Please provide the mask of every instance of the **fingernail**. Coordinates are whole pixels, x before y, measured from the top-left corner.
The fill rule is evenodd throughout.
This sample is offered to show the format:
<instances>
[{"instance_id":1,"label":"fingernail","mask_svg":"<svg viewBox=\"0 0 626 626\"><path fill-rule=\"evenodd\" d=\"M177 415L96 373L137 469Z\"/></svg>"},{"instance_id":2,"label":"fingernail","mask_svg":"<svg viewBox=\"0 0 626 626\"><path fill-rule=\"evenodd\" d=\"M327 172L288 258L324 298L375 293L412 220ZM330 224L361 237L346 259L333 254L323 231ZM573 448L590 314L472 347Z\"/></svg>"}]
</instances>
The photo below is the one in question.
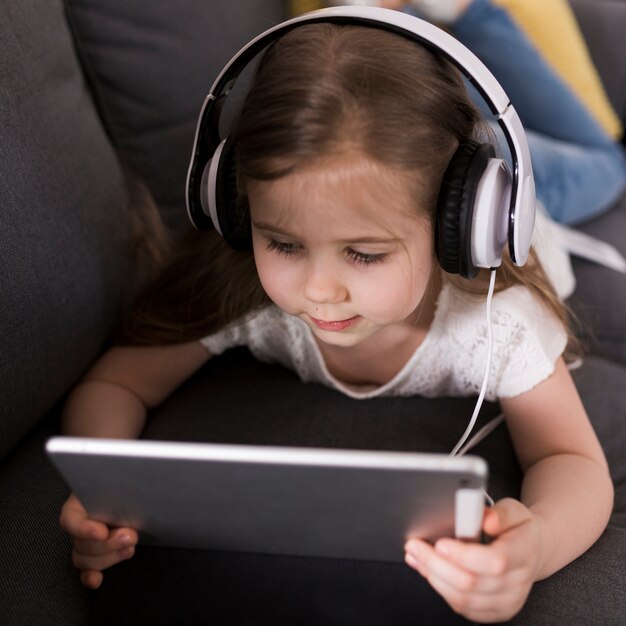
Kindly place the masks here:
<instances>
[{"instance_id":1,"label":"fingernail","mask_svg":"<svg viewBox=\"0 0 626 626\"><path fill-rule=\"evenodd\" d=\"M408 542L405 547L405 549L414 559L419 560L421 553L421 548L417 542Z\"/></svg>"},{"instance_id":2,"label":"fingernail","mask_svg":"<svg viewBox=\"0 0 626 626\"><path fill-rule=\"evenodd\" d=\"M405 556L405 560L407 564L415 568L419 568L419 563L410 553L406 553Z\"/></svg>"},{"instance_id":3,"label":"fingernail","mask_svg":"<svg viewBox=\"0 0 626 626\"><path fill-rule=\"evenodd\" d=\"M415 570L421 575L425 577L426 575L425 569L421 561L415 558L411 554L407 553L405 555L405 561L408 566Z\"/></svg>"},{"instance_id":4,"label":"fingernail","mask_svg":"<svg viewBox=\"0 0 626 626\"><path fill-rule=\"evenodd\" d=\"M441 554L447 556L450 554L450 547L447 542L437 542L435 546L436 551Z\"/></svg>"},{"instance_id":5,"label":"fingernail","mask_svg":"<svg viewBox=\"0 0 626 626\"><path fill-rule=\"evenodd\" d=\"M121 549L117 551L118 556L123 559L126 559L131 557L134 553L134 547L130 546L131 547L126 547Z\"/></svg>"},{"instance_id":6,"label":"fingernail","mask_svg":"<svg viewBox=\"0 0 626 626\"><path fill-rule=\"evenodd\" d=\"M129 546L131 543L131 539L129 535L125 534L122 534L118 539L118 541L119 545L124 546Z\"/></svg>"}]
</instances>

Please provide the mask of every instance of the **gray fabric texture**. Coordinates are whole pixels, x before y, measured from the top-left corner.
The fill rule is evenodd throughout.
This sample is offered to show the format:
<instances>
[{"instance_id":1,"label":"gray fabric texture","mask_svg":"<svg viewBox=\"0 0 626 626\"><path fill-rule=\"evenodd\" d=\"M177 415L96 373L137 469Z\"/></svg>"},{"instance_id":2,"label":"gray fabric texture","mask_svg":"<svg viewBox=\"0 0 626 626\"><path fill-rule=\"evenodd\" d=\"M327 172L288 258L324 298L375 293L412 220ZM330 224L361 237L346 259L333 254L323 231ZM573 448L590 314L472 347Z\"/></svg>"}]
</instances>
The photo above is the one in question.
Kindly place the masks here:
<instances>
[{"instance_id":1,"label":"gray fabric texture","mask_svg":"<svg viewBox=\"0 0 626 626\"><path fill-rule=\"evenodd\" d=\"M81 584L70 558L71 547L69 538L61 529L58 523L60 508L68 494L68 489L58 474L54 471L44 454L43 446L46 439L58 430L58 411L53 410L47 418L41 421L24 442L0 462L0 617L0 623L13 626L70 626L88 623L91 609L91 595Z\"/></svg>"},{"instance_id":2,"label":"gray fabric texture","mask_svg":"<svg viewBox=\"0 0 626 626\"><path fill-rule=\"evenodd\" d=\"M285 18L285 3L280 0L163 0L159 2L128 2L124 0L67 0L66 5L78 52L91 85L98 107L112 139L122 158L150 188L168 224L177 230L188 225L184 201L184 186L199 110L221 68L238 49L254 36Z\"/></svg>"},{"instance_id":3,"label":"gray fabric texture","mask_svg":"<svg viewBox=\"0 0 626 626\"><path fill-rule=\"evenodd\" d=\"M120 233L125 223L125 194L118 162L97 117L71 44L61 2L38 0L25 3L11 0L0 3L0 196L2 203L0 238L0 326L3 335L0 364L0 458L54 405L99 353L119 305L125 256Z\"/></svg>"},{"instance_id":4,"label":"gray fabric texture","mask_svg":"<svg viewBox=\"0 0 626 626\"><path fill-rule=\"evenodd\" d=\"M577 16L578 21L590 51L591 56L597 69L600 74L608 96L621 120L626 120L626 55L620 49L615 47L615 42L621 41L626 30L626 0L569 0Z\"/></svg>"},{"instance_id":5,"label":"gray fabric texture","mask_svg":"<svg viewBox=\"0 0 626 626\"><path fill-rule=\"evenodd\" d=\"M569 302L575 314L587 350L626 364L626 275L613 270L582 259L574 258L573 265L577 282L576 289ZM604 215L579 226L580 230L611 244L626 256L626 197L622 197L618 205Z\"/></svg>"}]
</instances>

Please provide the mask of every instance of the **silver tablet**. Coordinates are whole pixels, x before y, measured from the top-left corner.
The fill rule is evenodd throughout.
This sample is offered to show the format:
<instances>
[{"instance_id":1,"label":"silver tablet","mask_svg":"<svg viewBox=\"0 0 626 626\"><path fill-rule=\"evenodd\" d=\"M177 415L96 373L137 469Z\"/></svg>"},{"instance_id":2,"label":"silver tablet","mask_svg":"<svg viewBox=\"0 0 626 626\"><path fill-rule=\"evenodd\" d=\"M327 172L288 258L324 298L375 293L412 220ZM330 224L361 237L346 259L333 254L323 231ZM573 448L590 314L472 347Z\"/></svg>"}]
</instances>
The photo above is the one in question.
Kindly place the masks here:
<instances>
[{"instance_id":1,"label":"silver tablet","mask_svg":"<svg viewBox=\"0 0 626 626\"><path fill-rule=\"evenodd\" d=\"M140 532L140 541L155 545L278 554L390 561L403 561L405 538L415 536L433 540L444 535L475 539L480 533L488 466L482 458L431 454L325 449L54 437L47 442L46 449L53 462L93 518L115 526L132 526Z\"/></svg>"}]
</instances>

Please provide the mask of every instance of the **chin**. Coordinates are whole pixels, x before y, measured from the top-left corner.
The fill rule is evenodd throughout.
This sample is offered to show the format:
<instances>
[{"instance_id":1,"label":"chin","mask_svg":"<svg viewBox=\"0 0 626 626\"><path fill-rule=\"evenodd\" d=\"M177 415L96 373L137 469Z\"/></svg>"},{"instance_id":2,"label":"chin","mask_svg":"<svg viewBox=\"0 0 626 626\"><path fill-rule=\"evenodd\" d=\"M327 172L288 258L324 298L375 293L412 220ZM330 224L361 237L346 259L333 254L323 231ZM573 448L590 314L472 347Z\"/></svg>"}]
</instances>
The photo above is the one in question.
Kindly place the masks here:
<instances>
[{"instance_id":1,"label":"chin","mask_svg":"<svg viewBox=\"0 0 626 626\"><path fill-rule=\"evenodd\" d=\"M317 328L312 328L312 332L318 341L327 345L332 346L348 348L356 346L367 338L361 333L355 333L331 331L324 331Z\"/></svg>"}]
</instances>

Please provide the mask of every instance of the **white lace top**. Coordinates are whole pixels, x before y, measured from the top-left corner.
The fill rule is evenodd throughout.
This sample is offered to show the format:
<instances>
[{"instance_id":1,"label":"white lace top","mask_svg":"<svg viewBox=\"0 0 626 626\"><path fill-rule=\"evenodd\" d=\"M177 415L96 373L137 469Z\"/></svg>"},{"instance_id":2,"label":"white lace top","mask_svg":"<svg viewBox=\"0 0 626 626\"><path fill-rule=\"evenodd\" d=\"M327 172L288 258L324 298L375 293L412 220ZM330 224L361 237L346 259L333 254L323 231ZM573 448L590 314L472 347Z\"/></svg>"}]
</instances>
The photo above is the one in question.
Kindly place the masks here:
<instances>
[{"instance_id":1,"label":"white lace top","mask_svg":"<svg viewBox=\"0 0 626 626\"><path fill-rule=\"evenodd\" d=\"M433 323L424 340L401 370L383 386L354 386L340 382L329 373L311 331L303 321L287 314L273 305L251 314L222 330L200 341L214 356L232 347L246 345L259 361L281 364L295 371L303 381L323 383L354 398L368 398L388 395L457 396L474 395L479 392L483 379L487 355L487 330L484 298L477 298L446 284L440 293ZM532 388L552 373L556 360L565 348L567 337L563 328L524 287L516 286L494 295L492 306L492 319L494 338L492 366L486 397L491 400L518 395Z\"/></svg>"},{"instance_id":2,"label":"white lace top","mask_svg":"<svg viewBox=\"0 0 626 626\"><path fill-rule=\"evenodd\" d=\"M349 385L338 380L329 373L312 333L304 322L272 306L251 314L201 341L211 354L217 355L234 346L247 346L256 358L264 362L281 364L295 371L303 381L321 383L338 390L353 398L362 399L388 395L397 396L421 395L427 397L477 395L482 385L487 357L487 323L484 297L472 296L445 283L439 296L433 322L424 340L401 370L385 385ZM491 370L486 395L488 400L518 395L532 388L552 373L557 359L563 352L567 343L567 334L562 326L525 287L516 286L494 295L492 306L492 323L494 342ZM533 245L559 296L564 299L574 291L575 283L569 256L559 241L551 220L541 211L537 215Z\"/></svg>"}]
</instances>

